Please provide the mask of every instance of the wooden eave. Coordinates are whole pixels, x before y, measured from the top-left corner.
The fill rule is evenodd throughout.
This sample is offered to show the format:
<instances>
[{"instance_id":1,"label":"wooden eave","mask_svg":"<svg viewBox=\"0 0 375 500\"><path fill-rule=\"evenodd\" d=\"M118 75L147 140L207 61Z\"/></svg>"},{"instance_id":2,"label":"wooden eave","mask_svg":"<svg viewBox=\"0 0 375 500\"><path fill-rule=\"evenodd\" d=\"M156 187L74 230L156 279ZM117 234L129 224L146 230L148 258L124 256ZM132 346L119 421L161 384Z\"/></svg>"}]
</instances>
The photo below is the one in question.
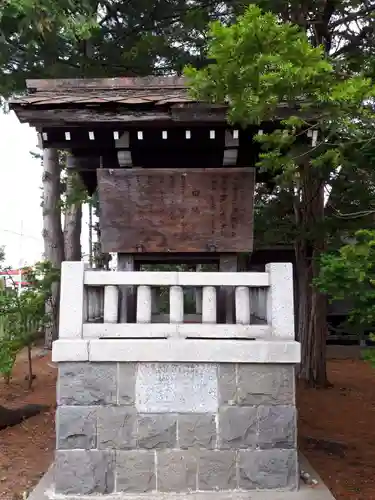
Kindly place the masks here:
<instances>
[{"instance_id":1,"label":"wooden eave","mask_svg":"<svg viewBox=\"0 0 375 500\"><path fill-rule=\"evenodd\" d=\"M10 100L10 107L16 114L21 123L27 123L37 128L40 132L52 129L71 128L128 129L133 127L192 126L196 125L223 126L227 125L227 113L228 109L227 105L196 102L189 97L185 79L176 77L144 77L136 78L26 80L27 93ZM290 105L286 104L279 105L277 113L270 121L279 121L289 116L292 110ZM301 115L306 114L296 105L292 111ZM308 119L312 119L310 110Z\"/></svg>"},{"instance_id":2,"label":"wooden eave","mask_svg":"<svg viewBox=\"0 0 375 500\"><path fill-rule=\"evenodd\" d=\"M94 123L104 126L114 124L155 124L179 122L184 123L194 122L225 123L227 107L222 105L214 105L195 102L189 98L184 79L169 77L148 77L144 78L131 78L59 80L27 80L27 93L14 99L10 103L10 108L15 111L21 123L28 123L38 128L76 126L80 127Z\"/></svg>"}]
</instances>

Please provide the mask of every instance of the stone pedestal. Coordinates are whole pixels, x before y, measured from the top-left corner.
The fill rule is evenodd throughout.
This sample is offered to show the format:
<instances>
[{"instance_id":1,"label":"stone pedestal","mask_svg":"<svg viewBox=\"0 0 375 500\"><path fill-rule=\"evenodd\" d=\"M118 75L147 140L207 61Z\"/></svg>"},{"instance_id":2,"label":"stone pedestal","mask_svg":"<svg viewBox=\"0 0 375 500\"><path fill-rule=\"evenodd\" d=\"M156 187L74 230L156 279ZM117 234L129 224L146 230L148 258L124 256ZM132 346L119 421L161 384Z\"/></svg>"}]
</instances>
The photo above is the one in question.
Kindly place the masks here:
<instances>
[{"instance_id":1,"label":"stone pedestal","mask_svg":"<svg viewBox=\"0 0 375 500\"><path fill-rule=\"evenodd\" d=\"M295 490L298 486L294 366L286 364L182 363L147 363L61 362L59 366L58 384L57 441L55 476L55 493L69 495L127 493L222 491L268 489Z\"/></svg>"}]
</instances>

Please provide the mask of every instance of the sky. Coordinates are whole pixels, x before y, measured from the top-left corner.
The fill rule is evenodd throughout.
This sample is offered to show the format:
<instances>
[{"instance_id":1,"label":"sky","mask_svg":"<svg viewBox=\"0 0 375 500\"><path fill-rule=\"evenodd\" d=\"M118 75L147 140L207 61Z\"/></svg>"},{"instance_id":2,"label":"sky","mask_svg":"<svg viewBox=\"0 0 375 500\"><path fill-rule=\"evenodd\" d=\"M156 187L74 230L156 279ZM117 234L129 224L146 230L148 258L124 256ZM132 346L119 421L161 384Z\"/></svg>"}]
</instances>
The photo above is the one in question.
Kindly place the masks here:
<instances>
[{"instance_id":1,"label":"sky","mask_svg":"<svg viewBox=\"0 0 375 500\"><path fill-rule=\"evenodd\" d=\"M37 145L37 131L26 124L21 124L13 112L6 114L0 113L0 230L0 246L5 246L6 260L6 265L16 268L21 265L30 265L43 258L42 219L41 198L42 166L40 160L31 157L30 151L39 152ZM82 234L83 252L87 252L88 231L87 222L87 213L85 213Z\"/></svg>"},{"instance_id":2,"label":"sky","mask_svg":"<svg viewBox=\"0 0 375 500\"><path fill-rule=\"evenodd\" d=\"M15 114L13 112L6 114L0 114L0 213L0 245L5 246L6 258L6 264L16 268L20 263L31 264L41 259L43 251L41 198L41 186L42 168L40 160L32 158L30 151L37 152L37 135L34 129L25 124L20 124Z\"/></svg>"}]
</instances>

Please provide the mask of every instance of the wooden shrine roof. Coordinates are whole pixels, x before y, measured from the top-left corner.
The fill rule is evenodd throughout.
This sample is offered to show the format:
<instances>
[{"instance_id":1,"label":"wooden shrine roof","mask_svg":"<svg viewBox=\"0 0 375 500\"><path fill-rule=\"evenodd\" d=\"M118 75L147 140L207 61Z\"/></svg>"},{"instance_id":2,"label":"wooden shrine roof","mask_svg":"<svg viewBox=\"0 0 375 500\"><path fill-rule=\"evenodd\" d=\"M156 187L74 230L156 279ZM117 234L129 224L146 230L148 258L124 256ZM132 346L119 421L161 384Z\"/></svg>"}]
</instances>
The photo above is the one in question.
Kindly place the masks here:
<instances>
[{"instance_id":1,"label":"wooden shrine roof","mask_svg":"<svg viewBox=\"0 0 375 500\"><path fill-rule=\"evenodd\" d=\"M10 108L14 110L20 121L34 126L39 130L52 127L85 126L92 123L109 125L115 123L121 124L160 123L181 122L188 123L205 122L223 124L227 122L227 106L194 101L189 97L185 79L178 77L119 77L99 79L26 80L27 92L23 95L10 100Z\"/></svg>"},{"instance_id":2,"label":"wooden shrine roof","mask_svg":"<svg viewBox=\"0 0 375 500\"><path fill-rule=\"evenodd\" d=\"M194 101L189 95L185 79L180 77L159 77L149 76L143 77L90 78L74 79L32 79L26 81L27 92L10 100L10 105L22 123L28 123L40 130L73 126L84 127L93 124L109 127L115 124L124 126L146 124L157 124L164 125L179 122L183 124L207 124L225 125L227 121L227 106L223 104L215 104ZM291 109L289 105L283 104L278 107L276 119L282 119L289 114Z\"/></svg>"},{"instance_id":3,"label":"wooden shrine roof","mask_svg":"<svg viewBox=\"0 0 375 500\"><path fill-rule=\"evenodd\" d=\"M159 105L192 101L188 96L184 79L175 77L151 77L131 78L125 77L123 78L88 79L26 80L27 93L11 100L11 107L20 106L42 106L99 104L114 103L126 105L153 104Z\"/></svg>"}]
</instances>

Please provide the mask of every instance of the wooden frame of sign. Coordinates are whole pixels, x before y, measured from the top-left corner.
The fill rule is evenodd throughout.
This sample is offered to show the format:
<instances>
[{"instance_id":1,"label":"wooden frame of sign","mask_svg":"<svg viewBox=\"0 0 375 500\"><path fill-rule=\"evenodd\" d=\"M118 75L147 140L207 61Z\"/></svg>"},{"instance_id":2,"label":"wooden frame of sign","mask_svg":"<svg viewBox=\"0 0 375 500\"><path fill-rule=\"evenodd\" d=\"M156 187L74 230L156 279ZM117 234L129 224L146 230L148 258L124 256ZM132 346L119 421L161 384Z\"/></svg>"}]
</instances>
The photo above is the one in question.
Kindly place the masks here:
<instances>
[{"instance_id":1,"label":"wooden frame of sign","mask_svg":"<svg viewBox=\"0 0 375 500\"><path fill-rule=\"evenodd\" d=\"M253 251L253 201L255 178L254 168L232 168L192 169L187 171L179 169L97 169L100 208L100 225L103 251L132 254L142 252L146 253L193 252L238 253Z\"/></svg>"}]
</instances>

